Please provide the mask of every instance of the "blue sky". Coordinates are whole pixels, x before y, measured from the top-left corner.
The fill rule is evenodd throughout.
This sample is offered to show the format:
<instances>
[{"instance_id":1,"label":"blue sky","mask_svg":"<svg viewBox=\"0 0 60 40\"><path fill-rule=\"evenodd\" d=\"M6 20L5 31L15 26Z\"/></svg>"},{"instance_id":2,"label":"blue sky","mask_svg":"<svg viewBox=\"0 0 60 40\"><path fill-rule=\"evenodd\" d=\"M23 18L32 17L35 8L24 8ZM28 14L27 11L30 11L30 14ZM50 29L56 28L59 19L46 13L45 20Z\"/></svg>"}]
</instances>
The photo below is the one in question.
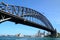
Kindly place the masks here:
<instances>
[{"instance_id":1,"label":"blue sky","mask_svg":"<svg viewBox=\"0 0 60 40\"><path fill-rule=\"evenodd\" d=\"M6 2L4 3L15 5L22 6L26 7L31 8L40 12L47 17L50 22L52 23L53 27L57 29L58 32L60 32L60 26L59 28L60 24L60 17L59 19L60 15L60 0L0 0L0 2ZM1 24L0 25L0 34L18 34L16 33L28 34L29 35L37 33L37 31L40 29L32 27L20 24L16 24L12 22L6 21L8 22L5 22Z\"/></svg>"}]
</instances>

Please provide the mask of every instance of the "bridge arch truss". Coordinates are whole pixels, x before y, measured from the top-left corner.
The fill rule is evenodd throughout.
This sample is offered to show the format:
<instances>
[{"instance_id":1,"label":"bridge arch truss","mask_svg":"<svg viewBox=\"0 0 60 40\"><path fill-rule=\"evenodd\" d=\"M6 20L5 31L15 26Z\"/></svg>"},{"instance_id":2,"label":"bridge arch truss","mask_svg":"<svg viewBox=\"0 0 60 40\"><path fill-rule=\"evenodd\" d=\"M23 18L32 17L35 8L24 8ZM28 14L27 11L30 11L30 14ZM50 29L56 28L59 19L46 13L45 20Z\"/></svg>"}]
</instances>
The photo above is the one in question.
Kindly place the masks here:
<instances>
[{"instance_id":1,"label":"bridge arch truss","mask_svg":"<svg viewBox=\"0 0 60 40\"><path fill-rule=\"evenodd\" d=\"M2 12L5 12L11 14L11 15L15 15L15 16L19 17L25 20L24 21L29 21L41 25L52 30L54 30L54 28L53 28L52 24L49 22L49 20L43 15L40 12L38 12L30 8L22 7L20 6L9 5L2 2L2 3L0 3L0 12L2 11ZM10 20L12 18L7 16L7 19L4 19L4 20ZM1 15L1 12L0 15L1 16L0 19L4 18L4 15ZM38 20L36 21L36 20ZM2 22L0 21L0 22ZM37 22L37 21L39 21ZM40 23L40 22L42 22ZM41 23L43 23L41 24ZM3 16L3 17L2 16ZM35 21L34 20L35 20Z\"/></svg>"}]
</instances>

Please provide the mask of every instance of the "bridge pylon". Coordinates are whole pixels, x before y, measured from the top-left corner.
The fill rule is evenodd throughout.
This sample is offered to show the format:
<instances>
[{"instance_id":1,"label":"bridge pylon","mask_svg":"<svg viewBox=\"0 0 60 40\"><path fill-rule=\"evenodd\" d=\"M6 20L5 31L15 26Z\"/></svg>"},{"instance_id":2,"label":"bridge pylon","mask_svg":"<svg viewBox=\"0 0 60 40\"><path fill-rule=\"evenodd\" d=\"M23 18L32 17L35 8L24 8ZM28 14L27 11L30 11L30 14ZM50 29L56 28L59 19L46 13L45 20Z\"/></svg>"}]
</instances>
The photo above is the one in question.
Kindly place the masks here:
<instances>
[{"instance_id":1,"label":"bridge pylon","mask_svg":"<svg viewBox=\"0 0 60 40\"><path fill-rule=\"evenodd\" d=\"M51 32L51 37L57 37L57 31L56 28L54 32Z\"/></svg>"}]
</instances>

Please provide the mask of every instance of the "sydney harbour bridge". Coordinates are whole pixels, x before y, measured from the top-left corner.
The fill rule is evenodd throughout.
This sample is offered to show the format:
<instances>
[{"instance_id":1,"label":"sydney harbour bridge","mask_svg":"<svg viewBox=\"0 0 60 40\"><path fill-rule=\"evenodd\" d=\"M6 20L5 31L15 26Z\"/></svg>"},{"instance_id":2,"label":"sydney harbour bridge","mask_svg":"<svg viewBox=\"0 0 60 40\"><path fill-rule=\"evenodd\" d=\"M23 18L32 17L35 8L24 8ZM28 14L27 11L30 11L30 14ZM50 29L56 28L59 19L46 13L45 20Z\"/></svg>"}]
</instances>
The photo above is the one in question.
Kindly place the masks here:
<instances>
[{"instance_id":1,"label":"sydney harbour bridge","mask_svg":"<svg viewBox=\"0 0 60 40\"><path fill-rule=\"evenodd\" d=\"M6 4L2 2L0 4L0 24L6 21L14 22L14 23L18 24L22 24L34 27L45 30L49 32L51 32L52 37L53 36L56 35L56 31L53 27L52 25L46 17L39 12L30 8L19 6L12 5Z\"/></svg>"}]
</instances>

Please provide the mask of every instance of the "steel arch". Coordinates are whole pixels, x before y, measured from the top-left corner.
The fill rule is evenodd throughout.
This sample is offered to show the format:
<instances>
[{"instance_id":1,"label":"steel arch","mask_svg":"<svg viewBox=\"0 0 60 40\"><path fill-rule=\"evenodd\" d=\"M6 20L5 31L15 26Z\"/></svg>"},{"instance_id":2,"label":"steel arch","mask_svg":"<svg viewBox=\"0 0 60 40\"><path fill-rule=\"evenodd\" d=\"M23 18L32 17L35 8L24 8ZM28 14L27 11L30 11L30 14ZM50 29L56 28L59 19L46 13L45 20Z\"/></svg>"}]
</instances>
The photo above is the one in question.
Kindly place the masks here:
<instances>
[{"instance_id":1,"label":"steel arch","mask_svg":"<svg viewBox=\"0 0 60 40\"><path fill-rule=\"evenodd\" d=\"M40 20L49 28L54 30L54 29L52 25L47 18L43 15L41 13L29 8L18 6L10 5L3 3L0 4L3 5L3 6L0 6L1 9L5 11L7 10L9 13L11 10L11 13L17 16L17 15L21 17L25 17L28 16L26 17L30 16L36 18ZM5 8L2 8L4 5ZM19 14L20 13L22 14Z\"/></svg>"}]
</instances>

